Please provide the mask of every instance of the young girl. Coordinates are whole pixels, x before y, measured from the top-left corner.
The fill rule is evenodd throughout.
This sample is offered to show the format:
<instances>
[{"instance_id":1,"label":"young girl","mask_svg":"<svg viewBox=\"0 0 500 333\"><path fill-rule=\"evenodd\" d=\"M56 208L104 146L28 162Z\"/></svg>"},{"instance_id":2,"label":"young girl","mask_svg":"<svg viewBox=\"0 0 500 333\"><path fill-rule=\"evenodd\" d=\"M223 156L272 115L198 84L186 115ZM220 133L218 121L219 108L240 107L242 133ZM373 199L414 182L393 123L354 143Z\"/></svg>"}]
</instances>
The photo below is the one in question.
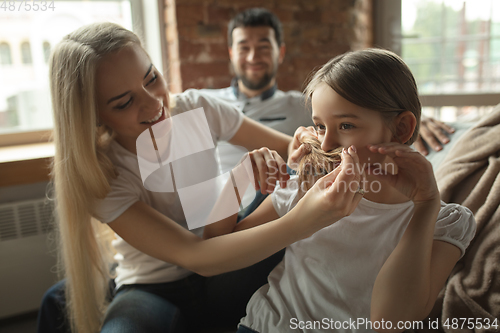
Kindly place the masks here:
<instances>
[{"instance_id":1,"label":"young girl","mask_svg":"<svg viewBox=\"0 0 500 333\"><path fill-rule=\"evenodd\" d=\"M244 313L244 306L253 292L265 282L265 277L276 262L260 264L238 272L211 278L204 277L240 269L255 264L290 244L313 233L331 222L317 215L320 208L339 212L343 217L343 210L324 201L305 196L304 208L255 229L203 240L203 228L188 231L177 192L167 193L147 191L143 186L136 153L136 142L139 135L166 118L203 107L214 145L219 140L225 140L250 150L266 145L285 156L291 138L248 119L231 107L193 90L177 95L171 104L164 78L154 66L135 34L114 24L104 23L83 27L65 37L56 47L50 60L50 80L55 123L54 136L56 151L53 168L56 208L61 242L60 249L65 271L67 308L72 332L177 332L185 323L190 331L195 331L195 325L208 327L218 320L230 322ZM263 192L272 191L274 179L286 180L285 164L275 151L263 148L249 153ZM115 280L117 292L109 305L108 285L111 263L108 257L109 239L102 230L111 230L116 234L112 242L118 263ZM277 176L268 172L268 165L283 171ZM351 181L355 176L342 172L338 178ZM53 332L64 328L50 327L45 329ZM351 199L347 207L355 206L356 201ZM355 195L347 190L342 195Z\"/></svg>"},{"instance_id":2,"label":"young girl","mask_svg":"<svg viewBox=\"0 0 500 333\"><path fill-rule=\"evenodd\" d=\"M456 262L463 254L475 232L474 218L469 210L456 204L441 203L430 163L419 153L408 147L417 137L421 106L418 98L416 85L410 70L398 56L388 51L369 49L343 54L332 59L317 72L309 83L305 93L312 101L312 117L315 124L315 134L325 152L344 146L341 165L345 171L351 162L344 157L351 155L361 168L365 171L360 191L364 196L352 214L315 233L310 237L288 246L283 260L270 274L267 285L260 288L252 297L247 307L247 315L241 320L238 332L284 332L297 331L312 332L329 331L344 332L385 331L404 331L406 322L422 320L429 314L440 291ZM242 230L261 223L264 219L273 220L299 207L303 199L319 188L317 183L303 198L296 176L287 181L287 188L279 188L252 214L236 226L235 230ZM294 138L296 143L301 141L308 131L302 128ZM336 170L319 180L335 179ZM334 222L337 218L333 214L324 211Z\"/></svg>"}]
</instances>

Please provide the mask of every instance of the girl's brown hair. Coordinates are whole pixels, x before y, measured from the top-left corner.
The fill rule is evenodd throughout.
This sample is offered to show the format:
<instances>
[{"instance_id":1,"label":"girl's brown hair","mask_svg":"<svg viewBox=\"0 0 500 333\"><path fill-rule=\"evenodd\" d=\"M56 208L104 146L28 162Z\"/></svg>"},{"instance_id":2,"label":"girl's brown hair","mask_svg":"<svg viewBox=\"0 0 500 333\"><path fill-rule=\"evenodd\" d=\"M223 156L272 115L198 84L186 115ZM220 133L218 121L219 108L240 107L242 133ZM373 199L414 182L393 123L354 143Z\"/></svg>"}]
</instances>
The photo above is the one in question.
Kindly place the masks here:
<instances>
[{"instance_id":1,"label":"girl's brown hair","mask_svg":"<svg viewBox=\"0 0 500 333\"><path fill-rule=\"evenodd\" d=\"M414 114L417 122L413 135L405 144L411 145L417 138L421 114L421 105L415 80L409 68L399 56L392 52L380 49L368 49L350 52L337 56L329 61L316 72L312 76L304 92L307 99L311 98L314 91L320 83L326 83L336 92L345 99L354 104L372 110L381 112L388 125L392 130L391 121L395 116L404 111L409 111Z\"/></svg>"}]
</instances>

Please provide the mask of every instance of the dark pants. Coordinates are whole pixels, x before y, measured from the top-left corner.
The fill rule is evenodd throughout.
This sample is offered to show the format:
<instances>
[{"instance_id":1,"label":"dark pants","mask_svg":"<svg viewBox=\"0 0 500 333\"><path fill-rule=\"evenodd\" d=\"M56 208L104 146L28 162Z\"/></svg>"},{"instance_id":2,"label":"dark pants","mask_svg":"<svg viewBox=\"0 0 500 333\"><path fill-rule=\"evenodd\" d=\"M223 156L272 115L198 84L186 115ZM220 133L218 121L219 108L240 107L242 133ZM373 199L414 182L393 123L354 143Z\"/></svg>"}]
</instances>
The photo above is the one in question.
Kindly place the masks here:
<instances>
[{"instance_id":1,"label":"dark pants","mask_svg":"<svg viewBox=\"0 0 500 333\"><path fill-rule=\"evenodd\" d=\"M281 260L284 254L283 250L274 255L252 266L240 270L206 278L195 274L178 281L167 283L126 285L121 287L114 297L107 311L103 326L102 332L196 332L202 329L236 329L240 319L245 315L246 304L255 291L267 282L267 277L270 272ZM38 318L38 333L66 333L70 332L65 313L64 279L49 289L44 296Z\"/></svg>"},{"instance_id":2,"label":"dark pants","mask_svg":"<svg viewBox=\"0 0 500 333\"><path fill-rule=\"evenodd\" d=\"M260 333L247 327L242 325L239 325L238 329L236 333Z\"/></svg>"}]
</instances>

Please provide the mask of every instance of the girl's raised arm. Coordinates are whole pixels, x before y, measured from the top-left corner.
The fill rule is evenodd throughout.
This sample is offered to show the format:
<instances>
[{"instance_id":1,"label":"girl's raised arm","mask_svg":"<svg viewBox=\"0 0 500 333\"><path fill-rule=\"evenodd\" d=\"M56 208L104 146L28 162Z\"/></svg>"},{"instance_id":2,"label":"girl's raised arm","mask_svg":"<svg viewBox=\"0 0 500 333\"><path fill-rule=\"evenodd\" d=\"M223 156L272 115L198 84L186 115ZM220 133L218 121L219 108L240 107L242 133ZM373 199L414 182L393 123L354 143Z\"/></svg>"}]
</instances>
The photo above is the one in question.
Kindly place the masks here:
<instances>
[{"instance_id":1,"label":"girl's raised arm","mask_svg":"<svg viewBox=\"0 0 500 333\"><path fill-rule=\"evenodd\" d=\"M408 321L423 320L430 313L439 293L459 258L462 251L456 246L450 243L434 239L435 228L441 206L439 195L431 164L418 152L405 145L393 143L368 146L372 152L377 152L392 157L398 168L398 173L394 175L387 174L378 176L414 202L414 213L399 243L384 264L378 275L373 288L371 306L371 321L391 321L394 328L398 321Z\"/></svg>"}]
</instances>

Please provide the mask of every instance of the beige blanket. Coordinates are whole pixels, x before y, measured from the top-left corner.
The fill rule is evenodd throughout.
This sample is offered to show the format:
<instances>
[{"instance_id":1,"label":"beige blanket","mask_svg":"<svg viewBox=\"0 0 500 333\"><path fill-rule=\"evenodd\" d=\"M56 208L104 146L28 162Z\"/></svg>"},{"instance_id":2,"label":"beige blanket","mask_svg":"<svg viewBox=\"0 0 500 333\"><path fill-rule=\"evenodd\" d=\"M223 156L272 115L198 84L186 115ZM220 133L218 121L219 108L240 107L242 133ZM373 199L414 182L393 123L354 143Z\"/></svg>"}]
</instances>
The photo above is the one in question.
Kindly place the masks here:
<instances>
[{"instance_id":1,"label":"beige blanket","mask_svg":"<svg viewBox=\"0 0 500 333\"><path fill-rule=\"evenodd\" d=\"M464 256L457 264L439 298L433 311L434 318L440 318L441 324L445 323L448 318L448 324L452 323L453 318L459 319L459 327L463 326L460 318L473 319L475 323L477 318L484 324L487 317L491 322L500 317L500 103L493 111L461 137L436 172L436 176L443 201L458 203L468 207L474 213L477 224L476 236L471 243ZM445 332L500 332L500 329L468 328L466 323L463 328L441 327ZM500 318L497 323L500 327Z\"/></svg>"}]
</instances>

